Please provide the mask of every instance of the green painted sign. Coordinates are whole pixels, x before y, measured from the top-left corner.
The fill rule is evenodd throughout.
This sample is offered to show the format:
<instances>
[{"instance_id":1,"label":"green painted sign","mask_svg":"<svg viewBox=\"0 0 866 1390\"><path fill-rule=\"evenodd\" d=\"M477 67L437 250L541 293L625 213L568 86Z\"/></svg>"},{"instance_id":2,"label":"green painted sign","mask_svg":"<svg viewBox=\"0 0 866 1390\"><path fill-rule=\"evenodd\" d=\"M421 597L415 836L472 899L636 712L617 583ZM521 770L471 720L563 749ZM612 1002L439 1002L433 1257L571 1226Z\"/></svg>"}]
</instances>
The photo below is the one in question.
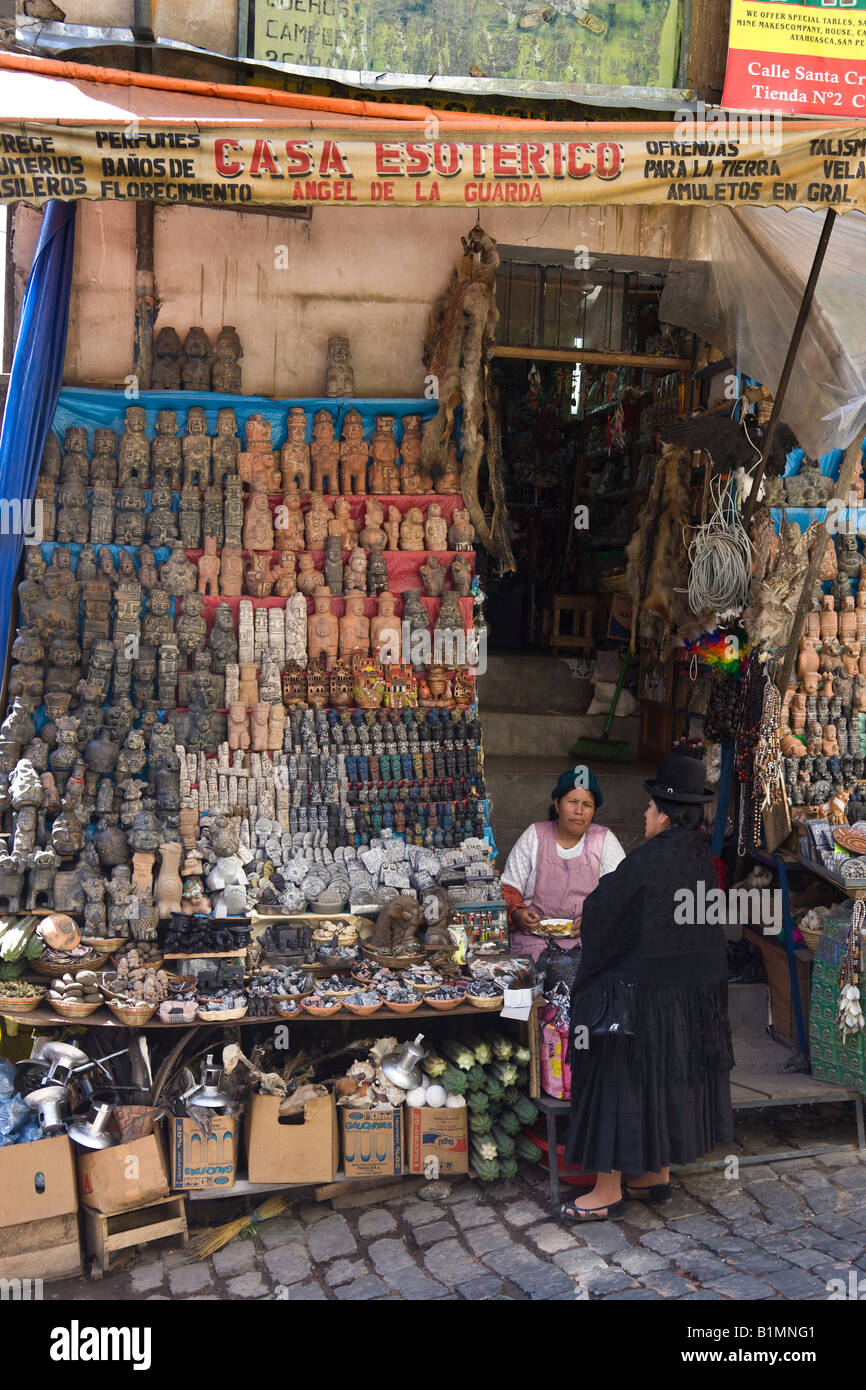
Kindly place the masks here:
<instances>
[{"instance_id":1,"label":"green painted sign","mask_svg":"<svg viewBox=\"0 0 866 1390\"><path fill-rule=\"evenodd\" d=\"M249 0L248 54L260 60L334 72L387 72L425 77L489 78L519 81L645 87L669 89L676 85L682 23L682 0L508 0L333 0Z\"/></svg>"}]
</instances>

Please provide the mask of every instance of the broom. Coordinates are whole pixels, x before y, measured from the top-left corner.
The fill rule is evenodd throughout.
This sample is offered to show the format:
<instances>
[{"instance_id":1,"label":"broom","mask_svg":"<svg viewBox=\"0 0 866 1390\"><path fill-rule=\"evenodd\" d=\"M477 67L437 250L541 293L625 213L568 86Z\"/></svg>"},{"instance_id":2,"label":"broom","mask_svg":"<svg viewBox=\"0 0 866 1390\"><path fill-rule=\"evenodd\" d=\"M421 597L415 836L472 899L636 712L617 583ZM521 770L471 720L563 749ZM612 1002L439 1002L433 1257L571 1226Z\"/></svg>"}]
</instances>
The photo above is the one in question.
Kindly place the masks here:
<instances>
[{"instance_id":1,"label":"broom","mask_svg":"<svg viewBox=\"0 0 866 1390\"><path fill-rule=\"evenodd\" d=\"M193 1260L207 1259L239 1235L252 1235L258 1225L263 1221L281 1214L295 1200L290 1194L277 1194L265 1200L262 1205L249 1214L216 1228L197 1235L189 1242L188 1252Z\"/></svg>"},{"instance_id":2,"label":"broom","mask_svg":"<svg viewBox=\"0 0 866 1390\"><path fill-rule=\"evenodd\" d=\"M611 704L601 739L586 738L578 739L570 750L570 755L582 759L613 762L629 762L631 758L631 751L627 740L610 740L610 732L620 695L631 658L631 645L626 650L617 685Z\"/></svg>"}]
</instances>

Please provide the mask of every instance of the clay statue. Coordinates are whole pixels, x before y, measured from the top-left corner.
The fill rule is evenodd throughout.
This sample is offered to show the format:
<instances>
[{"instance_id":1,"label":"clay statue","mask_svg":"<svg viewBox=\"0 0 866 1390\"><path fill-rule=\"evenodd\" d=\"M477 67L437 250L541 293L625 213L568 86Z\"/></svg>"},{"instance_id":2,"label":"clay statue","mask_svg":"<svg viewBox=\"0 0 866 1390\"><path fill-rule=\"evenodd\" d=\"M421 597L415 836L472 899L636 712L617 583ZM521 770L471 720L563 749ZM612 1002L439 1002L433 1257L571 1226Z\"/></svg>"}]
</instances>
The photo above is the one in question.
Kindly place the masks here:
<instances>
[{"instance_id":1,"label":"clay statue","mask_svg":"<svg viewBox=\"0 0 866 1390\"><path fill-rule=\"evenodd\" d=\"M370 622L364 614L365 598L363 594L351 593L345 599L345 614L339 621L339 655L343 658L349 658L356 654L367 656L370 651Z\"/></svg>"},{"instance_id":2,"label":"clay statue","mask_svg":"<svg viewBox=\"0 0 866 1390\"><path fill-rule=\"evenodd\" d=\"M421 464L422 443L421 424L421 417L416 415L403 416L403 435L400 447L402 461L401 474L402 493L407 494L423 494L432 492L432 483L429 476L423 470Z\"/></svg>"},{"instance_id":3,"label":"clay statue","mask_svg":"<svg viewBox=\"0 0 866 1390\"><path fill-rule=\"evenodd\" d=\"M378 614L370 621L370 642L372 652L383 665L399 664L401 660L401 638L400 623L395 614L395 596L387 591L380 594L378 598Z\"/></svg>"},{"instance_id":4,"label":"clay statue","mask_svg":"<svg viewBox=\"0 0 866 1390\"><path fill-rule=\"evenodd\" d=\"M125 412L125 430L120 440L118 450L118 488L122 489L131 484L146 489L150 483L150 464L151 450L150 441L145 433L146 423L146 412L143 406L129 406Z\"/></svg>"},{"instance_id":5,"label":"clay statue","mask_svg":"<svg viewBox=\"0 0 866 1390\"><path fill-rule=\"evenodd\" d=\"M387 538L387 547L389 551L396 551L400 546L402 518L399 508L391 504L388 509L388 519L383 522L383 528ZM423 549L423 542L421 548Z\"/></svg>"},{"instance_id":6,"label":"clay statue","mask_svg":"<svg viewBox=\"0 0 866 1390\"><path fill-rule=\"evenodd\" d=\"M211 371L211 389L216 392L231 394L240 394L242 373L239 363L243 353L239 337L234 326L223 325L214 345L214 356Z\"/></svg>"},{"instance_id":7,"label":"clay statue","mask_svg":"<svg viewBox=\"0 0 866 1390\"><path fill-rule=\"evenodd\" d=\"M342 336L335 336L328 339L328 363L326 377L325 394L330 397L349 397L354 395L354 375L352 367L349 340Z\"/></svg>"},{"instance_id":8,"label":"clay statue","mask_svg":"<svg viewBox=\"0 0 866 1390\"><path fill-rule=\"evenodd\" d=\"M275 547L274 529L267 494L257 490L250 493L247 502L243 537L244 549L248 551L273 551Z\"/></svg>"},{"instance_id":9,"label":"clay statue","mask_svg":"<svg viewBox=\"0 0 866 1390\"><path fill-rule=\"evenodd\" d=\"M340 446L341 474L341 490L344 495L366 494L366 476L370 447L363 437L363 421L359 411L351 409L345 417Z\"/></svg>"},{"instance_id":10,"label":"clay statue","mask_svg":"<svg viewBox=\"0 0 866 1390\"><path fill-rule=\"evenodd\" d=\"M387 539L386 533L383 529L384 511L380 502L376 498L372 498L367 501L365 509L365 524L359 535L359 544L367 549L371 549L378 545L385 546Z\"/></svg>"},{"instance_id":11,"label":"clay statue","mask_svg":"<svg viewBox=\"0 0 866 1390\"><path fill-rule=\"evenodd\" d=\"M249 417L245 427L246 449L238 454L239 477L252 488L267 494L280 492L282 484L282 477L277 457L273 449L271 437L271 424L258 411Z\"/></svg>"},{"instance_id":12,"label":"clay statue","mask_svg":"<svg viewBox=\"0 0 866 1390\"><path fill-rule=\"evenodd\" d=\"M189 657L204 645L206 638L206 624L204 616L204 597L195 590L184 596L181 615L177 623L176 632L178 650L182 656Z\"/></svg>"},{"instance_id":13,"label":"clay statue","mask_svg":"<svg viewBox=\"0 0 866 1390\"><path fill-rule=\"evenodd\" d=\"M203 489L210 484L211 438L206 434L207 425L205 411L200 407L190 407L187 415L186 432L181 442L183 459L183 486Z\"/></svg>"},{"instance_id":14,"label":"clay statue","mask_svg":"<svg viewBox=\"0 0 866 1390\"><path fill-rule=\"evenodd\" d=\"M329 522L328 536L340 538L342 550L350 550L358 542L357 528L351 516L350 502L345 497L337 497L334 503L334 509Z\"/></svg>"},{"instance_id":15,"label":"clay statue","mask_svg":"<svg viewBox=\"0 0 866 1390\"><path fill-rule=\"evenodd\" d=\"M375 431L370 442L370 460L369 487L371 492L381 494L396 494L400 492L400 471L397 465L398 449L393 431L394 416L377 416Z\"/></svg>"},{"instance_id":16,"label":"clay statue","mask_svg":"<svg viewBox=\"0 0 866 1390\"><path fill-rule=\"evenodd\" d=\"M448 527L442 515L440 504L432 501L428 505L425 517L425 542L427 551L443 551L447 549L448 539Z\"/></svg>"},{"instance_id":17,"label":"clay statue","mask_svg":"<svg viewBox=\"0 0 866 1390\"><path fill-rule=\"evenodd\" d=\"M303 551L305 547L305 535L304 520L301 509L300 494L289 492L283 498L281 504L277 507L274 520L276 549L295 553Z\"/></svg>"},{"instance_id":18,"label":"clay statue","mask_svg":"<svg viewBox=\"0 0 866 1390\"><path fill-rule=\"evenodd\" d=\"M182 390L208 391L210 385L210 371L213 355L209 337L201 326L193 326L188 331L183 347L182 378Z\"/></svg>"},{"instance_id":19,"label":"clay statue","mask_svg":"<svg viewBox=\"0 0 866 1390\"><path fill-rule=\"evenodd\" d=\"M179 337L174 327L164 326L157 332L153 350L154 355L151 384L153 390L181 390L181 365L182 351Z\"/></svg>"},{"instance_id":20,"label":"clay statue","mask_svg":"<svg viewBox=\"0 0 866 1390\"><path fill-rule=\"evenodd\" d=\"M178 518L172 508L172 492L161 485L153 487L151 494L151 510L147 516L147 540L154 547L167 546L178 537Z\"/></svg>"},{"instance_id":21,"label":"clay statue","mask_svg":"<svg viewBox=\"0 0 866 1390\"><path fill-rule=\"evenodd\" d=\"M308 551L317 551L323 549L328 533L331 516L330 510L325 503L321 493L315 491L310 497L310 506L305 518L306 547Z\"/></svg>"},{"instance_id":22,"label":"clay statue","mask_svg":"<svg viewBox=\"0 0 866 1390\"><path fill-rule=\"evenodd\" d=\"M204 551L197 563L198 576L197 589L200 594L207 595L216 595L219 591L220 565L220 558L217 553L216 538L207 535L204 540Z\"/></svg>"},{"instance_id":23,"label":"clay statue","mask_svg":"<svg viewBox=\"0 0 866 1390\"><path fill-rule=\"evenodd\" d=\"M282 481L282 490L286 492L295 489L299 492L310 492L310 448L306 441L306 415L303 407L292 407L289 411L287 422L288 436L280 451L280 462Z\"/></svg>"},{"instance_id":24,"label":"clay statue","mask_svg":"<svg viewBox=\"0 0 866 1390\"><path fill-rule=\"evenodd\" d=\"M180 596L191 593L196 589L198 576L197 568L186 556L183 546L179 540L171 541L171 554L167 561L159 568L159 581L162 588L171 596Z\"/></svg>"},{"instance_id":25,"label":"clay statue","mask_svg":"<svg viewBox=\"0 0 866 1390\"><path fill-rule=\"evenodd\" d=\"M343 575L343 589L345 593L355 592L366 593L367 589L367 562L366 555L363 549L357 546L350 550L347 563Z\"/></svg>"},{"instance_id":26,"label":"clay statue","mask_svg":"<svg viewBox=\"0 0 866 1390\"><path fill-rule=\"evenodd\" d=\"M456 551L463 551L472 549L475 538L475 529L471 523L468 510L461 508L456 508L453 514L451 523L448 529L448 540L449 548Z\"/></svg>"},{"instance_id":27,"label":"clay statue","mask_svg":"<svg viewBox=\"0 0 866 1390\"><path fill-rule=\"evenodd\" d=\"M231 408L224 407L219 410L217 416L217 433L212 440L212 481L214 486L221 489L226 477L237 475L238 467L237 460L241 445L237 433L237 425L235 411Z\"/></svg>"},{"instance_id":28,"label":"clay statue","mask_svg":"<svg viewBox=\"0 0 866 1390\"><path fill-rule=\"evenodd\" d=\"M293 551L285 551L279 557L278 563L271 571L273 581L272 594L277 597L288 597L296 593L296 557Z\"/></svg>"},{"instance_id":29,"label":"clay statue","mask_svg":"<svg viewBox=\"0 0 866 1390\"><path fill-rule=\"evenodd\" d=\"M423 551L425 547L423 512L417 508L411 508L406 514L401 523L399 532L401 549L411 551Z\"/></svg>"},{"instance_id":30,"label":"clay statue","mask_svg":"<svg viewBox=\"0 0 866 1390\"><path fill-rule=\"evenodd\" d=\"M239 548L225 546L221 553L219 565L219 590L221 595L227 597L239 597L243 591L243 551Z\"/></svg>"},{"instance_id":31,"label":"clay statue","mask_svg":"<svg viewBox=\"0 0 866 1390\"><path fill-rule=\"evenodd\" d=\"M424 565L420 567L419 574L423 582L425 595L439 597L444 592L447 575L447 571L435 555L431 555Z\"/></svg>"},{"instance_id":32,"label":"clay statue","mask_svg":"<svg viewBox=\"0 0 866 1390\"><path fill-rule=\"evenodd\" d=\"M234 629L232 610L228 604L220 604L217 608L209 635L208 642L212 655L212 667L215 674L224 675L227 662L237 662L238 647Z\"/></svg>"},{"instance_id":33,"label":"clay statue","mask_svg":"<svg viewBox=\"0 0 866 1390\"><path fill-rule=\"evenodd\" d=\"M228 743L230 750L247 749L250 743L250 736L246 704L240 701L235 701L228 706Z\"/></svg>"},{"instance_id":34,"label":"clay statue","mask_svg":"<svg viewBox=\"0 0 866 1390\"><path fill-rule=\"evenodd\" d=\"M310 447L310 454L312 469L312 490L316 493L323 494L327 488L329 495L335 496L340 494L339 460L340 456L340 445L335 437L334 421L329 411L322 409L315 414L313 428L313 441Z\"/></svg>"},{"instance_id":35,"label":"clay statue","mask_svg":"<svg viewBox=\"0 0 866 1390\"><path fill-rule=\"evenodd\" d=\"M457 443L453 439L449 445L445 470L435 485L435 492L441 495L445 494L460 493L461 489L461 477L462 469L457 456Z\"/></svg>"},{"instance_id":36,"label":"clay statue","mask_svg":"<svg viewBox=\"0 0 866 1390\"><path fill-rule=\"evenodd\" d=\"M468 597L471 591L472 571L469 563L462 555L457 554L450 567L452 587L459 597Z\"/></svg>"},{"instance_id":37,"label":"clay statue","mask_svg":"<svg viewBox=\"0 0 866 1390\"><path fill-rule=\"evenodd\" d=\"M266 751L268 746L268 727L270 711L270 705L262 701L253 704L251 711L250 730L250 747L252 751Z\"/></svg>"},{"instance_id":38,"label":"clay statue","mask_svg":"<svg viewBox=\"0 0 866 1390\"><path fill-rule=\"evenodd\" d=\"M189 487L181 489L178 522L180 537L186 549L197 549L201 546L202 523L202 510L200 493L197 487Z\"/></svg>"},{"instance_id":39,"label":"clay statue","mask_svg":"<svg viewBox=\"0 0 866 1390\"><path fill-rule=\"evenodd\" d=\"M159 919L166 919L174 912L180 912L182 908L182 884L179 873L179 866L183 849L179 842L170 841L159 845L160 867L156 887L156 896Z\"/></svg>"},{"instance_id":40,"label":"clay statue","mask_svg":"<svg viewBox=\"0 0 866 1390\"><path fill-rule=\"evenodd\" d=\"M245 592L253 597L260 598L270 597L274 584L274 573L271 568L270 554L263 551L253 551L250 563L245 567L244 574Z\"/></svg>"},{"instance_id":41,"label":"clay statue","mask_svg":"<svg viewBox=\"0 0 866 1390\"><path fill-rule=\"evenodd\" d=\"M151 459L154 485L158 484L167 487L173 492L179 491L181 486L182 466L182 442L177 436L177 416L175 410L158 410L156 424L156 434L151 447Z\"/></svg>"},{"instance_id":42,"label":"clay statue","mask_svg":"<svg viewBox=\"0 0 866 1390\"><path fill-rule=\"evenodd\" d=\"M387 565L381 544L378 544L370 549L367 566L367 593L371 596L375 596L388 588L389 580Z\"/></svg>"},{"instance_id":43,"label":"clay statue","mask_svg":"<svg viewBox=\"0 0 866 1390\"><path fill-rule=\"evenodd\" d=\"M296 582L297 590L305 596L313 596L325 583L324 574L315 567L315 556L307 552L300 555Z\"/></svg>"},{"instance_id":44,"label":"clay statue","mask_svg":"<svg viewBox=\"0 0 866 1390\"><path fill-rule=\"evenodd\" d=\"M330 609L331 597L330 591L326 586L322 586L314 593L314 610L308 619L308 632L307 653L310 661L315 661L324 657L327 668L331 667L336 659L339 646L339 621Z\"/></svg>"}]
</instances>

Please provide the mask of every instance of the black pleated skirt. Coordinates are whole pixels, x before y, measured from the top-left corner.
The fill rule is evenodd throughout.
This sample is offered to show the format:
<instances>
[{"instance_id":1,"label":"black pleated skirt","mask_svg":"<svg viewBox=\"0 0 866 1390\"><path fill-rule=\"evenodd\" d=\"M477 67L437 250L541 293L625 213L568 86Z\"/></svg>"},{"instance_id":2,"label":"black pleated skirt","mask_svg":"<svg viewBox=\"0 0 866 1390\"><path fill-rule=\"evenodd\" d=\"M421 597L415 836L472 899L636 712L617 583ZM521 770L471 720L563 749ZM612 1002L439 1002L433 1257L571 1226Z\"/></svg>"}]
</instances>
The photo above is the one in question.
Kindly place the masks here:
<instances>
[{"instance_id":1,"label":"black pleated skirt","mask_svg":"<svg viewBox=\"0 0 866 1390\"><path fill-rule=\"evenodd\" d=\"M634 985L634 1035L590 1037L587 1046L572 1045L572 1111L565 1158L590 1172L621 1171L632 1175L692 1161L733 1137L729 1074L733 1061L727 1013L727 984L724 980L710 985L670 987ZM572 1039L583 1017L596 1019L612 987L610 980L594 979L576 990L572 1003Z\"/></svg>"}]
</instances>

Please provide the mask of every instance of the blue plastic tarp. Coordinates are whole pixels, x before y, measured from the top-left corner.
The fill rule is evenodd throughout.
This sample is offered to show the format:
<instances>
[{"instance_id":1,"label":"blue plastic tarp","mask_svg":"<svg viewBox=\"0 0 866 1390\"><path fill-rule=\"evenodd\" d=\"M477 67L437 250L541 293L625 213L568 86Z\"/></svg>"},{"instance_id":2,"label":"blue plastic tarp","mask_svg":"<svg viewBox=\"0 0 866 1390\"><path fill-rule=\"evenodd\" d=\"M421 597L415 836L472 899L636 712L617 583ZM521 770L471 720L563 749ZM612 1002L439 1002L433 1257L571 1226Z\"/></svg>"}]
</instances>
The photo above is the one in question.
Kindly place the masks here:
<instances>
[{"instance_id":1,"label":"blue plastic tarp","mask_svg":"<svg viewBox=\"0 0 866 1390\"><path fill-rule=\"evenodd\" d=\"M67 332L74 245L75 204L51 201L44 210L39 238L25 294L0 435L0 498L7 504L0 518L0 635L9 633L12 590L24 541L20 524L12 530L10 503L22 508L33 499L43 447L51 425L61 385Z\"/></svg>"}]
</instances>

